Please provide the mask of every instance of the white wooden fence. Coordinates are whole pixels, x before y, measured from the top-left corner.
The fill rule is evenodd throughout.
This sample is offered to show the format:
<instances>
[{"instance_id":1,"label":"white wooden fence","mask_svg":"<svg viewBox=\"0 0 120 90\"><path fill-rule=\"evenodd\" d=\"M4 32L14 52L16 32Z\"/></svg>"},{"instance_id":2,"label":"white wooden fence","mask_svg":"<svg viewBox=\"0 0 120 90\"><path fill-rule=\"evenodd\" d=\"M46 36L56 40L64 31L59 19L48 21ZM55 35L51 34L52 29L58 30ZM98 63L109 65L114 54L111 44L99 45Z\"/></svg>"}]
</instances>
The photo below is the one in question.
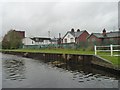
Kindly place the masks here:
<instances>
[{"instance_id":1,"label":"white wooden fence","mask_svg":"<svg viewBox=\"0 0 120 90\"><path fill-rule=\"evenodd\" d=\"M115 47L119 47L120 49L120 45L114 45L102 46L96 46L95 44L94 48L95 52L95 55L97 55L97 52L110 52L111 55L109 56L120 56L120 54L118 53L118 55L114 55L113 52L119 52L120 52L120 50L117 50L113 48ZM106 47L110 49L105 50L103 48L102 50L98 49L99 47L104 48Z\"/></svg>"}]
</instances>

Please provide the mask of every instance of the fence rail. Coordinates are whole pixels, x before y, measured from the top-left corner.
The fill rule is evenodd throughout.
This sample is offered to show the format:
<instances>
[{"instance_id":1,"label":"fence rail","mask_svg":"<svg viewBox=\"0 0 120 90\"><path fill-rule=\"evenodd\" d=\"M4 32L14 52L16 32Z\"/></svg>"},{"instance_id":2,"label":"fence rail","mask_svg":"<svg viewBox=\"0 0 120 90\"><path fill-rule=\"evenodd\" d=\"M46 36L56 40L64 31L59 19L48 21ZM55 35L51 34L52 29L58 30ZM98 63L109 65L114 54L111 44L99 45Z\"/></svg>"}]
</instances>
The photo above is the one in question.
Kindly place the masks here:
<instances>
[{"instance_id":1,"label":"fence rail","mask_svg":"<svg viewBox=\"0 0 120 90\"><path fill-rule=\"evenodd\" d=\"M113 52L120 52L119 48L120 48L120 45L114 45L102 46L96 46L95 44L94 48L95 52L95 55L97 55L97 52L110 52L110 56L120 56L118 53L118 55L114 55ZM105 48L108 47L108 49L106 50L103 49L101 50L97 48ZM114 47L118 47L117 49L119 50L114 49Z\"/></svg>"}]
</instances>

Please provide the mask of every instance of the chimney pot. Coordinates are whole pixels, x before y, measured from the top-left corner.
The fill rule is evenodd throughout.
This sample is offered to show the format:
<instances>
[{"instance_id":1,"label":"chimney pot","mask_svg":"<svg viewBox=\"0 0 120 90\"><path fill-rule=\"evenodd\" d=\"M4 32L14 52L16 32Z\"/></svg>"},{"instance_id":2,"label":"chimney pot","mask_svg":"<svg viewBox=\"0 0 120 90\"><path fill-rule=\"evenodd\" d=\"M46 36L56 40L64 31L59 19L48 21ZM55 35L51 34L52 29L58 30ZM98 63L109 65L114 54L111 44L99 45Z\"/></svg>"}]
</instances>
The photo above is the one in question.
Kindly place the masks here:
<instances>
[{"instance_id":1,"label":"chimney pot","mask_svg":"<svg viewBox=\"0 0 120 90\"><path fill-rule=\"evenodd\" d=\"M71 32L74 32L74 28L73 29L72 27Z\"/></svg>"},{"instance_id":2,"label":"chimney pot","mask_svg":"<svg viewBox=\"0 0 120 90\"><path fill-rule=\"evenodd\" d=\"M103 36L106 36L106 31L104 27L103 31L102 35L103 33Z\"/></svg>"},{"instance_id":3,"label":"chimney pot","mask_svg":"<svg viewBox=\"0 0 120 90\"><path fill-rule=\"evenodd\" d=\"M77 29L77 32L80 32L80 29Z\"/></svg>"}]
</instances>

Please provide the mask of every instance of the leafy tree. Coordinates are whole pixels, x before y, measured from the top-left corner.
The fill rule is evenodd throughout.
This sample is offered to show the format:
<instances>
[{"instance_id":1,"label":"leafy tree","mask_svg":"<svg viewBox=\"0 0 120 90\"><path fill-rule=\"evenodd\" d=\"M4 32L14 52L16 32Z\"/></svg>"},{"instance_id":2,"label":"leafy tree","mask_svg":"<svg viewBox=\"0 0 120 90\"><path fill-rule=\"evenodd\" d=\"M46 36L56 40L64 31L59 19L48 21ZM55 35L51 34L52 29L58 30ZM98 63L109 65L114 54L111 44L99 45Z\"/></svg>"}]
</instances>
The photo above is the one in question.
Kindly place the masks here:
<instances>
[{"instance_id":1,"label":"leafy tree","mask_svg":"<svg viewBox=\"0 0 120 90\"><path fill-rule=\"evenodd\" d=\"M4 37L2 41L2 48L5 49L16 49L20 47L21 44L22 46L22 38L19 33L18 34L15 30L11 30L9 31L8 31L6 35Z\"/></svg>"}]
</instances>

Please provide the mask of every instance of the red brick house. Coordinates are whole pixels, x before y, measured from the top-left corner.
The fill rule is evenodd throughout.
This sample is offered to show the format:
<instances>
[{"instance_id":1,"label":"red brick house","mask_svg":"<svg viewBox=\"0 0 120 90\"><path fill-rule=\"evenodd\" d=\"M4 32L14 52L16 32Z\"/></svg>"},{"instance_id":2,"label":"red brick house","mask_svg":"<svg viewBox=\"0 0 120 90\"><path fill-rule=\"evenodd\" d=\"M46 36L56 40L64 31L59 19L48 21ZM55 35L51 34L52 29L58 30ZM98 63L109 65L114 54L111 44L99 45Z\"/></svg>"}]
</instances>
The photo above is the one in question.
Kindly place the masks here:
<instances>
[{"instance_id":1,"label":"red brick house","mask_svg":"<svg viewBox=\"0 0 120 90\"><path fill-rule=\"evenodd\" d=\"M75 33L74 29L71 29L71 31L68 31L64 36L62 40L63 42L61 43L74 43L79 44L81 42L87 42L87 39L86 39L89 35L89 34L86 30L80 31L80 29L78 29Z\"/></svg>"},{"instance_id":2,"label":"red brick house","mask_svg":"<svg viewBox=\"0 0 120 90\"><path fill-rule=\"evenodd\" d=\"M120 31L106 32L106 31L104 28L102 33L93 33L87 37L88 42L92 45L94 44L99 45L113 44L119 44L120 40Z\"/></svg>"},{"instance_id":3,"label":"red brick house","mask_svg":"<svg viewBox=\"0 0 120 90\"><path fill-rule=\"evenodd\" d=\"M88 42L87 41L87 37L89 36L89 33L85 30L83 31L81 31L79 35L78 33L78 36L76 38L76 42L77 44L85 42L84 43Z\"/></svg>"},{"instance_id":4,"label":"red brick house","mask_svg":"<svg viewBox=\"0 0 120 90\"><path fill-rule=\"evenodd\" d=\"M25 38L25 31L18 31L14 30L15 34L16 32L18 36L19 35L22 39Z\"/></svg>"}]
</instances>

